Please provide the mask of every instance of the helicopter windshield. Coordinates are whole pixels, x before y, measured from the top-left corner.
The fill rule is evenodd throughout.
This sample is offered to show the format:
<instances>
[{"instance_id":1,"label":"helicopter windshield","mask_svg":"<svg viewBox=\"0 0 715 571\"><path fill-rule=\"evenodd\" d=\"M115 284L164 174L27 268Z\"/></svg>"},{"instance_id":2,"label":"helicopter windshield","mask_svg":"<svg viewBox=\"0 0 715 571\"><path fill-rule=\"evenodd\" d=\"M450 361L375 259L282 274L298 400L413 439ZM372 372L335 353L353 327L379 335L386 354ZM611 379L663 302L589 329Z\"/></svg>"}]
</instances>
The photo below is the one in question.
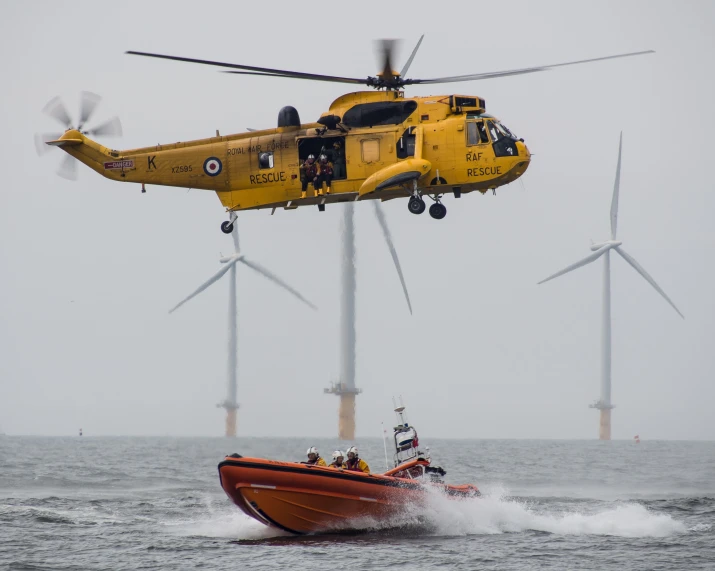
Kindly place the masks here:
<instances>
[{"instance_id":1,"label":"helicopter windshield","mask_svg":"<svg viewBox=\"0 0 715 571\"><path fill-rule=\"evenodd\" d=\"M489 120L491 121L487 121L488 129L491 136L493 142L496 142L505 137L516 139L516 136L507 128L502 124L497 121L493 121Z\"/></svg>"}]
</instances>

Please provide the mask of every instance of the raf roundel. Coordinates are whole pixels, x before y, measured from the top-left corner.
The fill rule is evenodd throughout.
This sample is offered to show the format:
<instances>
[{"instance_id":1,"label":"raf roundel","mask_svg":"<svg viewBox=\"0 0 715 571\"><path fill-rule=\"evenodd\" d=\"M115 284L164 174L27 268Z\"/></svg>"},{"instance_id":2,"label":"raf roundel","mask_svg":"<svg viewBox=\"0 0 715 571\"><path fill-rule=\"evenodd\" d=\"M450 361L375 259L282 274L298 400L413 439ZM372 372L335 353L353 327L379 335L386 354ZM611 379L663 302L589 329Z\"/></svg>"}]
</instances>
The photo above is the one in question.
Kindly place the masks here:
<instances>
[{"instance_id":1,"label":"raf roundel","mask_svg":"<svg viewBox=\"0 0 715 571\"><path fill-rule=\"evenodd\" d=\"M216 176L220 174L222 170L222 163L219 158L215 157L210 157L205 160L203 165L203 169L206 174L210 176Z\"/></svg>"}]
</instances>

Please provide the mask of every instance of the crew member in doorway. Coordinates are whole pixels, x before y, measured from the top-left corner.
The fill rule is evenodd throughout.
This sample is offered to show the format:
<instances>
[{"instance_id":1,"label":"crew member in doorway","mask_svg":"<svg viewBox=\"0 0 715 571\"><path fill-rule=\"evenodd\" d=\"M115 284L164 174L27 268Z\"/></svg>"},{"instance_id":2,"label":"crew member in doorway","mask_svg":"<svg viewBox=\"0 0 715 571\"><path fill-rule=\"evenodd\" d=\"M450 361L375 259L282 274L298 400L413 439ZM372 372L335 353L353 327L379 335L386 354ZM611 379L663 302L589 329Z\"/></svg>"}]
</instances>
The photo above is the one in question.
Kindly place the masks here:
<instances>
[{"instance_id":1,"label":"crew member in doorway","mask_svg":"<svg viewBox=\"0 0 715 571\"><path fill-rule=\"evenodd\" d=\"M326 184L326 194L330 194L331 190L331 184L333 177L333 167L325 154L321 154L319 158L318 167L318 174L315 179L314 186L316 193L316 197L322 194L322 187L324 181Z\"/></svg>"},{"instance_id":2,"label":"crew member in doorway","mask_svg":"<svg viewBox=\"0 0 715 571\"><path fill-rule=\"evenodd\" d=\"M345 454L342 450L337 450L332 453L333 462L328 467L340 469L342 470L346 468L344 460Z\"/></svg>"},{"instance_id":3,"label":"crew member in doorway","mask_svg":"<svg viewBox=\"0 0 715 571\"><path fill-rule=\"evenodd\" d=\"M302 186L302 191L301 198L306 198L307 194L307 188L310 183L314 183L318 173L317 165L315 162L315 156L311 154L307 158L300 166L300 175Z\"/></svg>"},{"instance_id":4,"label":"crew member in doorway","mask_svg":"<svg viewBox=\"0 0 715 571\"><path fill-rule=\"evenodd\" d=\"M348 458L346 464L346 469L350 471L359 471L357 472L371 473L368 465L365 461L358 457L358 451L357 447L351 446L347 451Z\"/></svg>"},{"instance_id":5,"label":"crew member in doorway","mask_svg":"<svg viewBox=\"0 0 715 571\"><path fill-rule=\"evenodd\" d=\"M345 154L340 140L338 140L333 143L332 156L332 160L334 175L334 179L338 180L346 178L346 167Z\"/></svg>"},{"instance_id":6,"label":"crew member in doorway","mask_svg":"<svg viewBox=\"0 0 715 571\"><path fill-rule=\"evenodd\" d=\"M326 467L327 465L323 458L320 455L316 447L310 447L307 451L308 460L304 463L309 465L313 465L322 466Z\"/></svg>"}]
</instances>

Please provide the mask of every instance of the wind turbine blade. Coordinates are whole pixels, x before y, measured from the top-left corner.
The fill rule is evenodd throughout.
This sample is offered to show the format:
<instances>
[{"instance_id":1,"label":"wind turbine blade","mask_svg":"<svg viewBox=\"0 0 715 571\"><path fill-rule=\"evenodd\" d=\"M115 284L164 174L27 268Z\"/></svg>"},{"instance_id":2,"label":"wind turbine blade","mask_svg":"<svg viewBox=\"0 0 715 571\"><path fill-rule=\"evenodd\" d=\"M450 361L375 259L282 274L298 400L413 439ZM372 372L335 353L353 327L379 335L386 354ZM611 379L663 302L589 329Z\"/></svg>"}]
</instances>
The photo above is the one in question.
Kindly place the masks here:
<instances>
[{"instance_id":1,"label":"wind turbine blade","mask_svg":"<svg viewBox=\"0 0 715 571\"><path fill-rule=\"evenodd\" d=\"M655 281L637 261L623 250L621 247L615 247L615 249L619 255L637 271L645 280L649 282L652 286L673 308L683 319L685 318L675 305Z\"/></svg>"},{"instance_id":2,"label":"wind turbine blade","mask_svg":"<svg viewBox=\"0 0 715 571\"><path fill-rule=\"evenodd\" d=\"M590 254L590 255L558 272L539 282L538 281L538 285L544 283L578 268L591 263L597 259L607 251L611 247L605 246Z\"/></svg>"},{"instance_id":3,"label":"wind turbine blade","mask_svg":"<svg viewBox=\"0 0 715 571\"><path fill-rule=\"evenodd\" d=\"M218 280L224 275L238 262L240 258L236 258L227 263L208 280L187 297L181 301L171 309L170 308L169 313L172 313L184 304L202 292Z\"/></svg>"},{"instance_id":4,"label":"wind turbine blade","mask_svg":"<svg viewBox=\"0 0 715 571\"><path fill-rule=\"evenodd\" d=\"M374 208L375 214L380 225L399 277L410 313L412 315L412 308L405 280L403 275L398 257L386 220L383 209L377 201L372 201Z\"/></svg>"},{"instance_id":5,"label":"wind turbine blade","mask_svg":"<svg viewBox=\"0 0 715 571\"><path fill-rule=\"evenodd\" d=\"M400 72L400 77L404 78L408 70L411 65L418 50L424 38L424 33L418 41L410 56Z\"/></svg>"},{"instance_id":6,"label":"wind turbine blade","mask_svg":"<svg viewBox=\"0 0 715 571\"><path fill-rule=\"evenodd\" d=\"M240 257L240 261L249 267L253 269L289 292L297 298L316 311L317 307L300 294L300 293L274 274L262 266L254 262L248 260L244 257Z\"/></svg>"},{"instance_id":7,"label":"wind turbine blade","mask_svg":"<svg viewBox=\"0 0 715 571\"><path fill-rule=\"evenodd\" d=\"M614 185L614 189L610 214L611 222L611 239L615 240L617 231L617 221L619 197L620 176L621 164L622 140L622 133L621 131L619 142L619 149L616 174Z\"/></svg>"},{"instance_id":8,"label":"wind turbine blade","mask_svg":"<svg viewBox=\"0 0 715 571\"><path fill-rule=\"evenodd\" d=\"M239 244L239 240L238 229L237 224L235 219L233 222L233 229L231 233L233 240L235 248L235 252L237 253L240 251Z\"/></svg>"}]
</instances>

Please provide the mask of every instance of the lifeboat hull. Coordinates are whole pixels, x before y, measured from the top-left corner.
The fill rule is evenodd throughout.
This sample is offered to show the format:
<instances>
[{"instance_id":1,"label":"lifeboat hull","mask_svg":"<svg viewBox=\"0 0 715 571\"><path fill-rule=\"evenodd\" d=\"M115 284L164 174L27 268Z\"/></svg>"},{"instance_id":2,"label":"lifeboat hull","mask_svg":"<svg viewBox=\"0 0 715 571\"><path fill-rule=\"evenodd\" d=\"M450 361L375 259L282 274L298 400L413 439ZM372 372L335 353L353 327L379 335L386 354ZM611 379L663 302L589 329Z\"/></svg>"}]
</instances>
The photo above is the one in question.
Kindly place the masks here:
<instances>
[{"instance_id":1,"label":"lifeboat hull","mask_svg":"<svg viewBox=\"0 0 715 571\"><path fill-rule=\"evenodd\" d=\"M385 475L339 470L332 468L254 458L228 457L219 466L221 485L233 502L248 515L265 524L293 534L305 534L371 527L381 524L400 514L405 505L421 501L424 496L425 484L412 480ZM453 486L437 485L450 495L465 497L476 495L478 491L473 485Z\"/></svg>"}]
</instances>

